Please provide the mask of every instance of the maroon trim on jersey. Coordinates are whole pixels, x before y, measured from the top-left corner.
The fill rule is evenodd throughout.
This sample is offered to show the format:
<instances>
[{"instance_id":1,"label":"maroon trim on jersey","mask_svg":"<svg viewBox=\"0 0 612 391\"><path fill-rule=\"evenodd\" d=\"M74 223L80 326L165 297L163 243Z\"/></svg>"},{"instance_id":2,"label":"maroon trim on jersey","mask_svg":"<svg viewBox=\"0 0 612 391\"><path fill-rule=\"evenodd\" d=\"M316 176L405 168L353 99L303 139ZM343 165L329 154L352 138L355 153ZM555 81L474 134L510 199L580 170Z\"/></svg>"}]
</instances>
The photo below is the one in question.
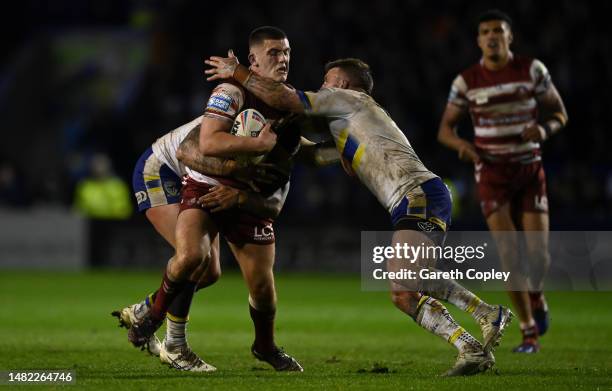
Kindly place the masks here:
<instances>
[{"instance_id":1,"label":"maroon trim on jersey","mask_svg":"<svg viewBox=\"0 0 612 391\"><path fill-rule=\"evenodd\" d=\"M205 116L218 117L222 117L229 120L233 122L235 118L231 116L226 113L225 112L207 108L204 113Z\"/></svg>"},{"instance_id":2,"label":"maroon trim on jersey","mask_svg":"<svg viewBox=\"0 0 612 391\"><path fill-rule=\"evenodd\" d=\"M520 135L512 135L510 136L498 136L490 137L474 136L474 144L510 144L508 143L520 144L524 143Z\"/></svg>"},{"instance_id":3,"label":"maroon trim on jersey","mask_svg":"<svg viewBox=\"0 0 612 391\"><path fill-rule=\"evenodd\" d=\"M514 163L518 163L535 158L541 156L541 150L538 148L526 151L519 152L513 153L491 154L485 149L480 148L476 148L480 155L485 161L492 162L507 163L511 162Z\"/></svg>"}]
</instances>

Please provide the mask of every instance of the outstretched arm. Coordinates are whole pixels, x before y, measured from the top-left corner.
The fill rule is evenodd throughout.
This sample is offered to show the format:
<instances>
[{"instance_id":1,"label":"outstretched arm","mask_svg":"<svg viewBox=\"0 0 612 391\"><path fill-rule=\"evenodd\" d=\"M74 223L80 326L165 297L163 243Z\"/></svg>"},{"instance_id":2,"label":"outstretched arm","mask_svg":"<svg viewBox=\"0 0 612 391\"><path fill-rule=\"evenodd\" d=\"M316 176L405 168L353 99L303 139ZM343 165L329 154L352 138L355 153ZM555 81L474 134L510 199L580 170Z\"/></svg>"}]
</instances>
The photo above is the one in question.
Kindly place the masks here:
<instances>
[{"instance_id":1,"label":"outstretched arm","mask_svg":"<svg viewBox=\"0 0 612 391\"><path fill-rule=\"evenodd\" d=\"M266 104L279 110L300 113L304 111L304 107L301 99L296 90L283 83L274 81L257 75L252 72L246 67L238 63L237 58L230 52L230 57L225 58L214 56L204 62L211 67L204 72L209 76L208 81L233 78L240 83L248 90L264 101Z\"/></svg>"},{"instance_id":2,"label":"outstretched arm","mask_svg":"<svg viewBox=\"0 0 612 391\"><path fill-rule=\"evenodd\" d=\"M336 164L340 162L340 155L335 146L333 140L316 143L302 137L300 144L300 149L297 156L299 160L304 162L304 163L320 167Z\"/></svg>"}]
</instances>

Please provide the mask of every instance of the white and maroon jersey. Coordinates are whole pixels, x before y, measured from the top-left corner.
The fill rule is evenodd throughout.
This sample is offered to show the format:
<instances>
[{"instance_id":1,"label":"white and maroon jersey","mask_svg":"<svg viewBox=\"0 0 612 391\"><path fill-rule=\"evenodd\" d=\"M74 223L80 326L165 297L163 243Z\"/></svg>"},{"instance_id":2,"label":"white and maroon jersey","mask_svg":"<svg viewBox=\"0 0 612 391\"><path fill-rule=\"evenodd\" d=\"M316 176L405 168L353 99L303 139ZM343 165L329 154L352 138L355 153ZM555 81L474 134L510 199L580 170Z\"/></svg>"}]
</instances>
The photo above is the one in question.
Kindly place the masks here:
<instances>
[{"instance_id":1,"label":"white and maroon jersey","mask_svg":"<svg viewBox=\"0 0 612 391\"><path fill-rule=\"evenodd\" d=\"M339 153L351 164L353 170L361 181L376 197L381 204L391 213L395 208L410 191L425 182L438 176L427 169L416 154L407 138L388 114L368 94L346 89L327 88L314 92L298 92L306 111L327 116L329 120L329 127Z\"/></svg>"},{"instance_id":2,"label":"white and maroon jersey","mask_svg":"<svg viewBox=\"0 0 612 391\"><path fill-rule=\"evenodd\" d=\"M176 157L176 151L178 150L179 146L189 133L193 129L200 126L203 116L201 116L169 132L155 141L152 146L153 153L159 160L170 168L180 177L186 174L186 168Z\"/></svg>"},{"instance_id":3,"label":"white and maroon jersey","mask_svg":"<svg viewBox=\"0 0 612 391\"><path fill-rule=\"evenodd\" d=\"M524 142L520 135L527 126L536 124L538 114L536 97L546 91L551 86L551 78L547 69L540 60L515 55L504 68L498 71L490 71L485 68L482 61L472 66L457 76L453 81L448 102L469 110L473 124L475 136L473 143L486 160L497 162L517 162L526 163L541 160L540 143L531 141Z\"/></svg>"},{"instance_id":4,"label":"white and maroon jersey","mask_svg":"<svg viewBox=\"0 0 612 391\"><path fill-rule=\"evenodd\" d=\"M213 119L229 121L230 125L241 111L250 108L257 109L270 123L283 117L283 113L267 105L252 94L244 89L241 85L233 82L225 82L220 84L213 90L205 108L204 117L215 118ZM222 183L238 187L242 185L233 180L221 177L214 177L200 173L187 167L187 174L193 179L200 182L216 185Z\"/></svg>"},{"instance_id":5,"label":"white and maroon jersey","mask_svg":"<svg viewBox=\"0 0 612 391\"><path fill-rule=\"evenodd\" d=\"M201 116L169 132L155 141L152 146L153 153L161 162L165 164L176 174L180 177L186 175L189 169L176 158L176 153L181 143L193 129L200 126L203 116ZM288 181L287 183L277 189L265 198L269 200L273 200L279 203L281 207L283 206L289 191L290 185ZM212 177L206 177L212 182L207 182L217 186L220 182ZM240 187L245 187L241 185Z\"/></svg>"}]
</instances>

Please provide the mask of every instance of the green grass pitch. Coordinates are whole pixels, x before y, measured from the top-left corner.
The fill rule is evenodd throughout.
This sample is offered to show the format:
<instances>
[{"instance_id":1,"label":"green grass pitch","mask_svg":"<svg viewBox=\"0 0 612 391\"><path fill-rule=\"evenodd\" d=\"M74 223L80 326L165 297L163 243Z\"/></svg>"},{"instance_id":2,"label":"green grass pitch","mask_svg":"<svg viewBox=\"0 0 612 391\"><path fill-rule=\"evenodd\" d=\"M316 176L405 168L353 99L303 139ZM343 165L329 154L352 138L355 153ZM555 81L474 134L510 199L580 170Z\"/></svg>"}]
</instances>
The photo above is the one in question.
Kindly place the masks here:
<instances>
[{"instance_id":1,"label":"green grass pitch","mask_svg":"<svg viewBox=\"0 0 612 391\"><path fill-rule=\"evenodd\" d=\"M392 307L387 292L361 292L358 276L277 275L279 300L277 319L277 343L300 360L305 369L305 373L276 373L250 355L252 331L247 304L247 292L239 275L225 274L216 285L195 295L187 336L194 350L220 370L211 374L183 373L161 365L158 360L128 345L125 329L118 328L116 320L109 315L111 311L140 300L159 285L160 273L142 272L33 273L1 271L0 276L0 370L47 369L74 369L78 380L75 386L34 386L40 389L56 388L129 390L174 389L219 390L232 389L292 390L301 389L351 389L432 390L519 389L524 391L558 389L612 389L612 293L567 292L549 293L548 298L552 311L552 324L549 333L542 340L543 350L532 356L511 354L510 350L519 340L518 325L514 323L496 352L497 364L494 371L468 378L441 378L436 376L452 365L456 356L453 348L416 326L413 321ZM479 337L474 321L449 307L456 318L469 330ZM480 296L491 302L509 302L504 293L484 293ZM0 391L12 387L0 385Z\"/></svg>"}]
</instances>

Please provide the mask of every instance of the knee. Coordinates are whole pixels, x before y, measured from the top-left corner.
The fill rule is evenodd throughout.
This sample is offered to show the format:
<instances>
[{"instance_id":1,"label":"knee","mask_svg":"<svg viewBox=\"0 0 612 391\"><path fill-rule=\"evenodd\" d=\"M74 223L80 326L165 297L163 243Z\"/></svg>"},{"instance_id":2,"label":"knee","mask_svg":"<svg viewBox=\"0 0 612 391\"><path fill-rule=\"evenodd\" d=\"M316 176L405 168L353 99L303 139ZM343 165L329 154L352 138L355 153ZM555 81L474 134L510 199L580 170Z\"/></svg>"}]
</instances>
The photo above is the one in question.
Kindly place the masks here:
<instances>
[{"instance_id":1,"label":"knee","mask_svg":"<svg viewBox=\"0 0 612 391\"><path fill-rule=\"evenodd\" d=\"M257 308L274 306L276 301L276 297L274 284L273 280L263 279L258 279L257 281L253 281L250 285L250 296L253 301L257 304Z\"/></svg>"},{"instance_id":2,"label":"knee","mask_svg":"<svg viewBox=\"0 0 612 391\"><path fill-rule=\"evenodd\" d=\"M202 289L212 285L217 282L220 278L222 273L220 267L215 263L209 265L198 281L198 284L196 290Z\"/></svg>"},{"instance_id":3,"label":"knee","mask_svg":"<svg viewBox=\"0 0 612 391\"><path fill-rule=\"evenodd\" d=\"M406 291L397 291L395 290L391 292L391 299L396 308L415 318L416 315L420 294L416 292Z\"/></svg>"},{"instance_id":4,"label":"knee","mask_svg":"<svg viewBox=\"0 0 612 391\"><path fill-rule=\"evenodd\" d=\"M189 275L196 270L198 266L202 263L202 253L197 249L191 249L189 250L181 251L177 251L177 252L172 263L173 274L182 276Z\"/></svg>"}]
</instances>

